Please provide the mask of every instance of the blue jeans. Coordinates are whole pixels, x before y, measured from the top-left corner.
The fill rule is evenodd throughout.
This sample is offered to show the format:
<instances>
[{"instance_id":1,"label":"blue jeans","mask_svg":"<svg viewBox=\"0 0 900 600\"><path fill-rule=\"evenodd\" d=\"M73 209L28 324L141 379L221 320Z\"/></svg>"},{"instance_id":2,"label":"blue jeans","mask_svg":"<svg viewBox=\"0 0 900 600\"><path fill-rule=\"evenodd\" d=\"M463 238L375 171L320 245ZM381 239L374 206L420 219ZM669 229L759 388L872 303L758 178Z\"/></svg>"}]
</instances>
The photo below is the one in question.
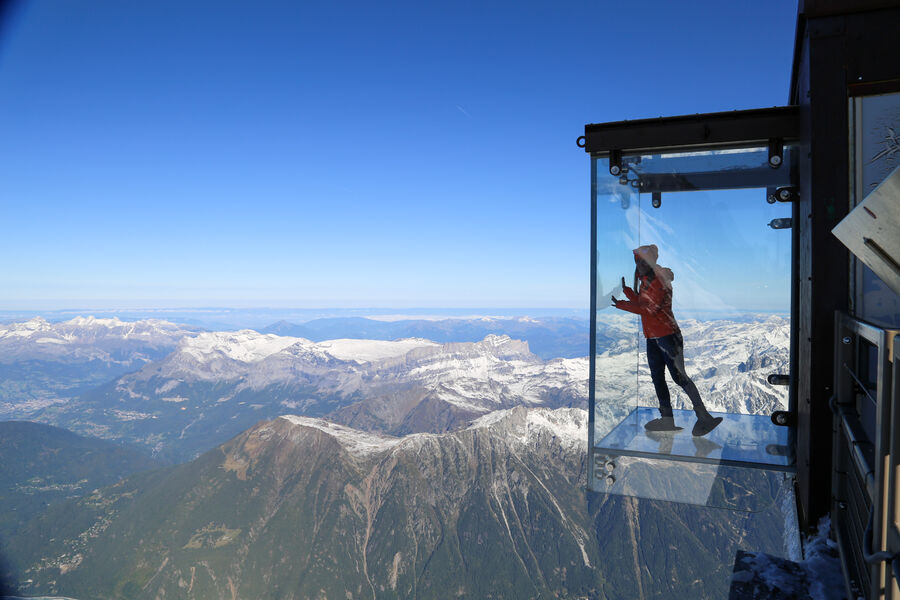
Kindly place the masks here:
<instances>
[{"instance_id":1,"label":"blue jeans","mask_svg":"<svg viewBox=\"0 0 900 600\"><path fill-rule=\"evenodd\" d=\"M708 414L695 385L686 374L684 363L683 340L680 331L663 337L647 339L647 357L651 378L654 385L659 402L661 416L668 417L673 416L669 389L665 380L665 371L667 367L674 382L684 390L691 402L698 417Z\"/></svg>"}]
</instances>

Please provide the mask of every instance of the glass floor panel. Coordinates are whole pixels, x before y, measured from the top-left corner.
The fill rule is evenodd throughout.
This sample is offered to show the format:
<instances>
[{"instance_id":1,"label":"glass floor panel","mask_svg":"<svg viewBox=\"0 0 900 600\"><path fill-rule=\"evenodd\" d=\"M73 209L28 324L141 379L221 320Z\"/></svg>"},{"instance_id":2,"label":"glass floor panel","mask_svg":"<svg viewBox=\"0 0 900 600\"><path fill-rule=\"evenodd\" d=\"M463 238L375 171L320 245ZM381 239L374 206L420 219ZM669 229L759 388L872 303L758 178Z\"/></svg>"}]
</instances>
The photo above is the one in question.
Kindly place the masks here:
<instances>
[{"instance_id":1,"label":"glass floor panel","mask_svg":"<svg viewBox=\"0 0 900 600\"><path fill-rule=\"evenodd\" d=\"M774 425L768 415L733 414L712 412L714 416L723 416L723 422L715 429L704 437L695 437L690 434L696 418L692 410L674 410L675 424L684 429L673 432L647 432L643 425L659 416L657 408L636 407L622 421L595 445L595 451L615 455L731 466L790 472L795 470L789 428Z\"/></svg>"},{"instance_id":2,"label":"glass floor panel","mask_svg":"<svg viewBox=\"0 0 900 600\"><path fill-rule=\"evenodd\" d=\"M791 490L793 475L782 471L731 466L723 463L715 464L609 454L600 449L594 449L592 456L592 475L589 488L594 492L660 501L687 504L747 513L771 514L773 518L784 511L783 496Z\"/></svg>"}]
</instances>

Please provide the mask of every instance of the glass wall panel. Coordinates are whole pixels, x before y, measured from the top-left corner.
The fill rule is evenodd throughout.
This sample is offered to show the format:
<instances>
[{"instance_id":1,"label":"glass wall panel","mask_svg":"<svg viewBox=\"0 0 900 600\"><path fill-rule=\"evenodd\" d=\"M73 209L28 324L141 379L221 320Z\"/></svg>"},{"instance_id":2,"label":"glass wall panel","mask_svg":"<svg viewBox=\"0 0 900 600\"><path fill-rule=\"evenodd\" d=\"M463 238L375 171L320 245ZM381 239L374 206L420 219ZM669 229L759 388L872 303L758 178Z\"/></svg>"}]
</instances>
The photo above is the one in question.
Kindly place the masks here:
<instances>
[{"instance_id":1,"label":"glass wall panel","mask_svg":"<svg viewBox=\"0 0 900 600\"><path fill-rule=\"evenodd\" d=\"M609 164L607 159L594 159L592 167L594 171L594 196L597 208L596 231L596 329L595 335L596 361L594 388L594 439L599 440L624 421L638 404L638 354L640 323L637 315L617 310L612 305L612 298L623 299L622 278L634 271L634 264L631 250L640 243L640 194L631 185L621 185L618 179L609 175Z\"/></svg>"},{"instance_id":2,"label":"glass wall panel","mask_svg":"<svg viewBox=\"0 0 900 600\"><path fill-rule=\"evenodd\" d=\"M767 415L788 408L788 387L769 384L766 377L771 373L789 373L791 241L790 229L772 229L768 224L777 219L790 219L791 205L766 203L765 190L737 190L663 194L659 208L648 207L640 213L641 245L654 245L658 250L658 269L663 277L670 278L672 310L682 337L686 374L695 385L702 403L709 411L746 415ZM658 407L659 403L646 355L647 342L642 339L639 382L639 406ZM674 383L671 373L666 373L673 408L689 410L693 407L685 388Z\"/></svg>"}]
</instances>

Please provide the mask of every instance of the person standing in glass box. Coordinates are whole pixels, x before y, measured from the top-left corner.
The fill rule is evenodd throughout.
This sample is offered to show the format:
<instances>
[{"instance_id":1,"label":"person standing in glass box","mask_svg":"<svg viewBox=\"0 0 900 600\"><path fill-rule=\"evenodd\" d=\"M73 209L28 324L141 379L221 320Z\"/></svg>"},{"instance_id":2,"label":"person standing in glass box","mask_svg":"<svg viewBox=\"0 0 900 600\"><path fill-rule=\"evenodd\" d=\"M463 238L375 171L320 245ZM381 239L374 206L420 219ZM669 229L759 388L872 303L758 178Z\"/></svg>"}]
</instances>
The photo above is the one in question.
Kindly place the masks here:
<instances>
[{"instance_id":1,"label":"person standing in glass box","mask_svg":"<svg viewBox=\"0 0 900 600\"><path fill-rule=\"evenodd\" d=\"M722 421L722 417L713 417L706 409L695 385L685 372L683 344L683 339L672 310L672 282L675 276L670 269L657 265L658 249L656 245L645 245L633 250L636 265L634 283L637 292L627 286L623 276L622 287L627 300L619 300L612 296L611 300L616 308L640 315L646 340L648 365L659 403L660 417L645 424L645 428L650 431L673 431L681 429L675 425L669 390L665 378L666 367L674 382L682 388L692 403L697 419L692 431L693 436L703 436L710 432Z\"/></svg>"}]
</instances>

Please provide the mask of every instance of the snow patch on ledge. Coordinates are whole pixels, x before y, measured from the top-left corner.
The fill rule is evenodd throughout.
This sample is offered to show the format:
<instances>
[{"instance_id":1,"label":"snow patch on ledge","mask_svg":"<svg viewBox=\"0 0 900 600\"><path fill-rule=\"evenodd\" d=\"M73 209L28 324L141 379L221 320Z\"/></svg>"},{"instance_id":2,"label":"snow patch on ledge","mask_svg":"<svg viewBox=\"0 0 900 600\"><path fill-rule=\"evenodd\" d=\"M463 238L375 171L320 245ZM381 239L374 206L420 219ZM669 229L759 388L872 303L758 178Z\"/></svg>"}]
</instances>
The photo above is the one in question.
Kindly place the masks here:
<instances>
[{"instance_id":1,"label":"snow patch on ledge","mask_svg":"<svg viewBox=\"0 0 900 600\"><path fill-rule=\"evenodd\" d=\"M183 340L179 350L192 356L198 360L203 361L220 354L230 359L246 363L257 362L290 346L300 342L309 342L301 338L282 336L271 334L261 334L252 330L243 330L235 332L216 332L202 333L194 337Z\"/></svg>"},{"instance_id":2,"label":"snow patch on ledge","mask_svg":"<svg viewBox=\"0 0 900 600\"><path fill-rule=\"evenodd\" d=\"M830 518L825 516L819 523L817 535L807 538L803 560L795 561L762 553L738 551L731 583L730 598L737 600L764 598L775 600L803 599L808 600L843 600L845 588L838 550L835 542L829 538Z\"/></svg>"},{"instance_id":3,"label":"snow patch on ledge","mask_svg":"<svg viewBox=\"0 0 900 600\"><path fill-rule=\"evenodd\" d=\"M809 574L810 587L809 592L812 600L838 600L844 598L844 581L836 542L830 539L829 534L831 528L830 515L821 519L818 525L817 535L807 539L804 549L804 561L801 563Z\"/></svg>"},{"instance_id":4,"label":"snow patch on ledge","mask_svg":"<svg viewBox=\"0 0 900 600\"><path fill-rule=\"evenodd\" d=\"M394 341L390 341L359 339L337 339L318 342L317 346L335 358L347 361L370 362L404 356L412 349L424 347L439 347L440 344L421 338L407 338Z\"/></svg>"},{"instance_id":5,"label":"snow patch on ledge","mask_svg":"<svg viewBox=\"0 0 900 600\"><path fill-rule=\"evenodd\" d=\"M337 440L347 451L356 456L367 456L389 450L401 442L403 438L398 438L390 436L365 432L330 422L323 419L293 415L283 415L278 418L286 420L292 424L319 429Z\"/></svg>"}]
</instances>

